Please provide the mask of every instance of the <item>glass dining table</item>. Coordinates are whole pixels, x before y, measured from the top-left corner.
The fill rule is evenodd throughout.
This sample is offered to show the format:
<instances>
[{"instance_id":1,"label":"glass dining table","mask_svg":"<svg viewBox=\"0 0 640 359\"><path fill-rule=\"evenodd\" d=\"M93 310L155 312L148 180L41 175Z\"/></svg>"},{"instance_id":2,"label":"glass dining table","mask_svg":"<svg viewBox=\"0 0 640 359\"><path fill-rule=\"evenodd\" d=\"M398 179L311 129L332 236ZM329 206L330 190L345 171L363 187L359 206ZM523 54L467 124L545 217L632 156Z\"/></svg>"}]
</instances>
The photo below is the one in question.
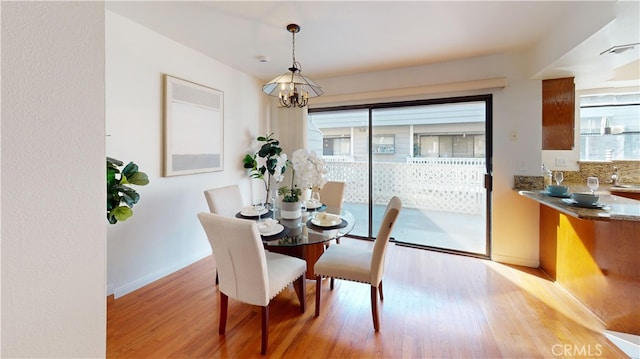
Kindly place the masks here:
<instances>
[{"instance_id":1,"label":"glass dining table","mask_svg":"<svg viewBox=\"0 0 640 359\"><path fill-rule=\"evenodd\" d=\"M346 235L352 231L355 225L355 218L352 213L341 208L323 206L313 209L303 210L301 217L294 219L282 218L279 209L270 210L260 216L261 220L277 220L280 226L274 226L272 231L263 231L262 239L266 250L293 256L306 260L307 265L306 279L315 279L313 272L313 266L324 251L326 243ZM334 221L328 223L320 219L328 214L333 215ZM235 217L258 220L257 216L252 217L243 215L239 212Z\"/></svg>"}]
</instances>

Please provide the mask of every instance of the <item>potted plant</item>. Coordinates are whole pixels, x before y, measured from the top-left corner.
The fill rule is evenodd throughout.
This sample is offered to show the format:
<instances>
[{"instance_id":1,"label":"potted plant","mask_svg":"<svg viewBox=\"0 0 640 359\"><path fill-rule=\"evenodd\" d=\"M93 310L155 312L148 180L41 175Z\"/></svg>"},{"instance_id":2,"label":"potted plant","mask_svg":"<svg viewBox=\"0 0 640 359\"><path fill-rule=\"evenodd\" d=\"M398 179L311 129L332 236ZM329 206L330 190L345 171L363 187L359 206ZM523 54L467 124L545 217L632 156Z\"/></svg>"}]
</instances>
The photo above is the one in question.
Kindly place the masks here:
<instances>
[{"instance_id":1,"label":"potted plant","mask_svg":"<svg viewBox=\"0 0 640 359\"><path fill-rule=\"evenodd\" d=\"M250 178L260 179L264 182L266 193L265 203L270 203L270 199L272 179L277 183L281 182L284 176L286 170L287 158L286 154L282 153L282 149L279 145L279 141L273 137L273 133L268 135L256 137L258 141L263 143L258 151L252 155L248 153L243 159L243 167L250 170ZM258 157L263 159L259 167Z\"/></svg>"},{"instance_id":2,"label":"potted plant","mask_svg":"<svg viewBox=\"0 0 640 359\"><path fill-rule=\"evenodd\" d=\"M148 184L149 180L147 174L139 171L138 165L130 161L121 171L120 168L124 163L114 158L106 157L107 177L107 220L112 224L126 220L133 215L132 207L139 201L140 195L129 185L136 185L143 186Z\"/></svg>"},{"instance_id":3,"label":"potted plant","mask_svg":"<svg viewBox=\"0 0 640 359\"><path fill-rule=\"evenodd\" d=\"M287 219L293 219L301 217L301 204L300 200L301 190L296 187L290 187L284 186L278 189L278 194L282 196L281 213L281 217Z\"/></svg>"}]
</instances>

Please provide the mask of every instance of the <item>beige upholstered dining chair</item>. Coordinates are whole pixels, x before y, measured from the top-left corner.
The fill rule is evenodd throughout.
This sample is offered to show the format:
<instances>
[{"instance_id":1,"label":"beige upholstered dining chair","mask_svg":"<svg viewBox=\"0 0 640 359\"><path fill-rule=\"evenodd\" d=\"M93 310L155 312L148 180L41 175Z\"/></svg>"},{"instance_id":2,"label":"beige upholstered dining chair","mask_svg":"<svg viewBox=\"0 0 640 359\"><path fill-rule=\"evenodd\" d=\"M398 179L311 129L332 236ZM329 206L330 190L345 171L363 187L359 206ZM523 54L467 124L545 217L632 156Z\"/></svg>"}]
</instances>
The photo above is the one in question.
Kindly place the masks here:
<instances>
[{"instance_id":1,"label":"beige upholstered dining chair","mask_svg":"<svg viewBox=\"0 0 640 359\"><path fill-rule=\"evenodd\" d=\"M344 196L345 186L345 182L327 181L320 191L320 199L322 203L328 207L327 212L338 212L334 214L339 214L339 211L334 211L330 208L342 208ZM336 238L336 243L340 243L340 239Z\"/></svg>"},{"instance_id":2,"label":"beige upholstered dining chair","mask_svg":"<svg viewBox=\"0 0 640 359\"><path fill-rule=\"evenodd\" d=\"M236 213L242 210L243 206L243 199L238 185L236 184L205 190L204 193L210 212L213 213L229 217L234 217ZM218 276L216 273L216 284L220 283Z\"/></svg>"},{"instance_id":3,"label":"beige upholstered dining chair","mask_svg":"<svg viewBox=\"0 0 640 359\"><path fill-rule=\"evenodd\" d=\"M206 190L204 192L210 212L230 217L234 217L237 212L243 209L243 199L238 185L230 185L222 187Z\"/></svg>"},{"instance_id":4,"label":"beige upholstered dining chair","mask_svg":"<svg viewBox=\"0 0 640 359\"><path fill-rule=\"evenodd\" d=\"M382 279L384 268L385 251L394 225L402 206L401 200L394 196L387 205L383 220L372 248L362 248L338 244L330 246L320 257L314 266L314 273L316 277L316 304L315 317L319 316L320 312L321 287L322 277L331 277L330 289L333 289L333 278L342 279L371 284L371 304L374 330L379 332L379 321L377 305L377 292L383 301Z\"/></svg>"},{"instance_id":5,"label":"beige upholstered dining chair","mask_svg":"<svg viewBox=\"0 0 640 359\"><path fill-rule=\"evenodd\" d=\"M207 235L218 265L220 300L220 311L219 334L223 336L225 332L229 297L245 303L262 307L262 345L261 354L266 354L268 343L268 314L270 301L291 283L295 281L296 288L302 314L305 310L305 282L306 262L301 259L281 254L265 251L256 222L252 221L203 212L198 217Z\"/></svg>"},{"instance_id":6,"label":"beige upholstered dining chair","mask_svg":"<svg viewBox=\"0 0 640 359\"><path fill-rule=\"evenodd\" d=\"M341 182L329 181L324 185L320 191L320 199L322 203L329 207L342 208L343 204L343 200L345 187L345 183Z\"/></svg>"}]
</instances>

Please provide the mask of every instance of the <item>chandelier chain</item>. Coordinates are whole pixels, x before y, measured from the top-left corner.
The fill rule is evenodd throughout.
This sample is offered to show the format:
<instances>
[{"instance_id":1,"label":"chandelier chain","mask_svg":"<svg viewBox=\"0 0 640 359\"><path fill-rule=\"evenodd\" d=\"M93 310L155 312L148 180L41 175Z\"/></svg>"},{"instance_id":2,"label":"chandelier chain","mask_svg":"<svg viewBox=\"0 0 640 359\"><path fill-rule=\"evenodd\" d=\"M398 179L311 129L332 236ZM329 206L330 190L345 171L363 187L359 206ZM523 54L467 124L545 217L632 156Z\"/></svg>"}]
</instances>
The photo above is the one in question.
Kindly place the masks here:
<instances>
[{"instance_id":1,"label":"chandelier chain","mask_svg":"<svg viewBox=\"0 0 640 359\"><path fill-rule=\"evenodd\" d=\"M300 71L301 71L301 67L300 64L296 61L295 54L295 31L292 31L292 58L293 62L292 66Z\"/></svg>"}]
</instances>

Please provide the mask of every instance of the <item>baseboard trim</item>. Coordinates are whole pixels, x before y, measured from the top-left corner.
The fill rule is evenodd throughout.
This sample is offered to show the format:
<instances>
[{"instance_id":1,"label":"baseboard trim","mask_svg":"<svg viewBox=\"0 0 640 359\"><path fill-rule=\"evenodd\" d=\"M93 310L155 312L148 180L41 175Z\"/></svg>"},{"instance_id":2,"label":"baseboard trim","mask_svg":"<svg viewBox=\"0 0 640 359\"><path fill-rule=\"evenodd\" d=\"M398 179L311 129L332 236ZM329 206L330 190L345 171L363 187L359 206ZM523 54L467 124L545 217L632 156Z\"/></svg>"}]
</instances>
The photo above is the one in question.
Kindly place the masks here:
<instances>
[{"instance_id":1,"label":"baseboard trim","mask_svg":"<svg viewBox=\"0 0 640 359\"><path fill-rule=\"evenodd\" d=\"M493 261L505 264L517 265L522 266L534 268L539 268L540 265L539 260L535 260L526 258L516 257L492 254L491 258Z\"/></svg>"},{"instance_id":2,"label":"baseboard trim","mask_svg":"<svg viewBox=\"0 0 640 359\"><path fill-rule=\"evenodd\" d=\"M114 286L113 284L109 284L108 286L107 284L106 291L106 296L109 296L114 294Z\"/></svg>"},{"instance_id":3,"label":"baseboard trim","mask_svg":"<svg viewBox=\"0 0 640 359\"><path fill-rule=\"evenodd\" d=\"M186 267L210 255L212 253L208 253L201 255L174 265L149 274L122 286L116 288L112 288L112 293L115 299L130 293L166 276Z\"/></svg>"},{"instance_id":4,"label":"baseboard trim","mask_svg":"<svg viewBox=\"0 0 640 359\"><path fill-rule=\"evenodd\" d=\"M607 338L623 351L632 359L640 359L640 336L626 333L622 333L608 330L604 333Z\"/></svg>"}]
</instances>

